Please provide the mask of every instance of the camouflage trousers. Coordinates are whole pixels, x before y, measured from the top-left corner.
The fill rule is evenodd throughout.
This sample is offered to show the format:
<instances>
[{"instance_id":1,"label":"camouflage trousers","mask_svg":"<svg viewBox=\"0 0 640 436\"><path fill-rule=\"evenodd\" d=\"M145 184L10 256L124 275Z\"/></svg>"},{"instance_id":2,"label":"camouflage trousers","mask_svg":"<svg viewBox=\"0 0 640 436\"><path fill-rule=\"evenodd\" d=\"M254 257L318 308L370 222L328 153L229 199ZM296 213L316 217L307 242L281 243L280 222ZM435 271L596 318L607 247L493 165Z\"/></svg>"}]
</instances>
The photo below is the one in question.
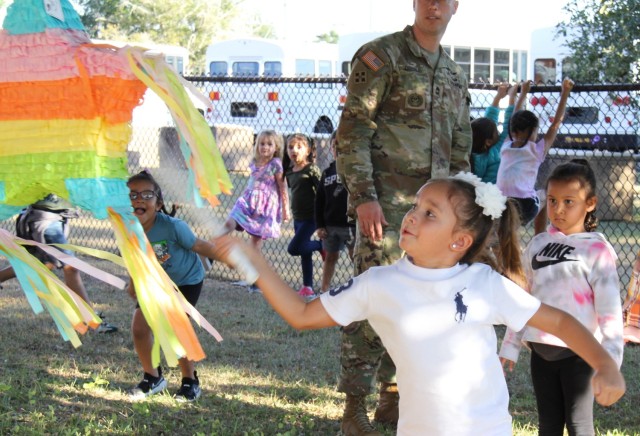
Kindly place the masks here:
<instances>
[{"instance_id":1,"label":"camouflage trousers","mask_svg":"<svg viewBox=\"0 0 640 436\"><path fill-rule=\"evenodd\" d=\"M354 395L366 395L372 392L375 380L381 383L396 383L396 370L395 365L384 347L379 337L367 321L359 321L342 328L341 363L341 378L338 387L338 391ZM356 275L366 271L369 267L392 264L401 257L402 252L398 245L399 231L386 228L383 241L374 241L362 235L358 228L354 253L354 266ZM399 229L399 225L393 228Z\"/></svg>"}]
</instances>

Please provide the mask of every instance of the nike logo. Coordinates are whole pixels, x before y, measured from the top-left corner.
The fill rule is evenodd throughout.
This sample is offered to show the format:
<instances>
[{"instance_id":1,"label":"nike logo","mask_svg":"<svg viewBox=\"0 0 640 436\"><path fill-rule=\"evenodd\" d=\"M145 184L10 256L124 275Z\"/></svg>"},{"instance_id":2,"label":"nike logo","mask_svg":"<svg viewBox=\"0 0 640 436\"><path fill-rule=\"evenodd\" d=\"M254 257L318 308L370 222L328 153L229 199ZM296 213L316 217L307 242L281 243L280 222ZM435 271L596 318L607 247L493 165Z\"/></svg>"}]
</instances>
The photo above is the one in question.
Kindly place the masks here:
<instances>
[{"instance_id":1,"label":"nike logo","mask_svg":"<svg viewBox=\"0 0 640 436\"><path fill-rule=\"evenodd\" d=\"M572 261L576 261L576 259L568 259L566 256L575 250L575 247L558 243L549 243L535 255L533 257L531 261L532 270L537 270L549 266L564 262Z\"/></svg>"}]
</instances>

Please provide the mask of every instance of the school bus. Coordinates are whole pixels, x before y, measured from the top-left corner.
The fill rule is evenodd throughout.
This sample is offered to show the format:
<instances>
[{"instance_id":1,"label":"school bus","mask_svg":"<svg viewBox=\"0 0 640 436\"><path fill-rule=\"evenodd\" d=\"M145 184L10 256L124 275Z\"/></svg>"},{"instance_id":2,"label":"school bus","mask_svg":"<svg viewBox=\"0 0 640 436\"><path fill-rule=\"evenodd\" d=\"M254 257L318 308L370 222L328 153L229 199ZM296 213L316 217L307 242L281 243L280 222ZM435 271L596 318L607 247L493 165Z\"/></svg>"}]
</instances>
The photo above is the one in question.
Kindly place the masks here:
<instances>
[{"instance_id":1,"label":"school bus","mask_svg":"<svg viewBox=\"0 0 640 436\"><path fill-rule=\"evenodd\" d=\"M578 89L573 90L568 100L565 117L558 134L556 147L575 149L593 149L615 151L638 150L640 144L638 135L640 122L637 109L639 94L634 91L612 91L610 85L595 86L596 91L582 92ZM530 54L532 67L531 74L535 86L559 86L565 77L571 77L574 66L571 59L571 54L564 38L556 35L555 27L538 29L532 33ZM528 108L538 115L540 122L540 131L545 133L552 121L560 94L556 91L552 92L532 92L528 102Z\"/></svg>"},{"instance_id":2,"label":"school bus","mask_svg":"<svg viewBox=\"0 0 640 436\"><path fill-rule=\"evenodd\" d=\"M307 133L330 133L337 127L339 102L342 88L336 81L304 81L310 78L330 78L336 76L337 60L337 48L336 44L273 40L255 38L241 38L217 42L208 46L206 53L206 67L210 76L216 78L232 78L236 80L214 82L209 94L214 109L205 115L211 125L228 124L247 126L253 128L255 133L264 129L271 129L284 133L296 132ZM294 82L279 80L283 78L295 78Z\"/></svg>"}]
</instances>

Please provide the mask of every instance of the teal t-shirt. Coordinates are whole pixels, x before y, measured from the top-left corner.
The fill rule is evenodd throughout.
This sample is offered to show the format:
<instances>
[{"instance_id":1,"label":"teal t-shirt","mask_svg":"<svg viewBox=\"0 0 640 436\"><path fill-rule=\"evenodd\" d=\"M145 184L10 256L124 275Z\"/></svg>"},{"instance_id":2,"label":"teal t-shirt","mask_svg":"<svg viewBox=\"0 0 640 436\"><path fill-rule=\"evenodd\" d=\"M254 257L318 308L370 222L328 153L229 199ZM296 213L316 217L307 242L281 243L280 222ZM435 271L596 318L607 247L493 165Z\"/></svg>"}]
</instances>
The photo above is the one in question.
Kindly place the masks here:
<instances>
[{"instance_id":1,"label":"teal t-shirt","mask_svg":"<svg viewBox=\"0 0 640 436\"><path fill-rule=\"evenodd\" d=\"M205 272L201 262L197 254L191 250L197 239L195 235L184 221L174 218L162 213L158 213L153 226L146 234L159 262L176 285L194 285L204 280Z\"/></svg>"}]
</instances>

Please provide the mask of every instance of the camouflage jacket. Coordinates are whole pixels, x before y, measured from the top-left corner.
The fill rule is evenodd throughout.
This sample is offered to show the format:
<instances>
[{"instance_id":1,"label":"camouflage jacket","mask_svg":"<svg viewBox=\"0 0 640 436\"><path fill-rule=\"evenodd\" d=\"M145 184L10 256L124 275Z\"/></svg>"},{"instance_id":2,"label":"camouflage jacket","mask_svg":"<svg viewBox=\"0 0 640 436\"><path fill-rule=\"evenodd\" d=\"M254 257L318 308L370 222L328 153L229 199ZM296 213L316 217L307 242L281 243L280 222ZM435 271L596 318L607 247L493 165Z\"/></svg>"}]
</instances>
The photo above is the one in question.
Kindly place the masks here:
<instances>
[{"instance_id":1,"label":"camouflage jacket","mask_svg":"<svg viewBox=\"0 0 640 436\"><path fill-rule=\"evenodd\" d=\"M440 47L440 57L435 67L430 64L413 36L412 26L407 26L403 31L381 37L366 44L358 50L352 62L352 71L348 80L348 95L338 128L337 165L339 174L348 190L351 207L377 199L385 212L400 209L403 215L414 200L417 190L429 179L469 169L469 157L471 146L471 132L469 110L468 80L463 71Z\"/></svg>"}]
</instances>

